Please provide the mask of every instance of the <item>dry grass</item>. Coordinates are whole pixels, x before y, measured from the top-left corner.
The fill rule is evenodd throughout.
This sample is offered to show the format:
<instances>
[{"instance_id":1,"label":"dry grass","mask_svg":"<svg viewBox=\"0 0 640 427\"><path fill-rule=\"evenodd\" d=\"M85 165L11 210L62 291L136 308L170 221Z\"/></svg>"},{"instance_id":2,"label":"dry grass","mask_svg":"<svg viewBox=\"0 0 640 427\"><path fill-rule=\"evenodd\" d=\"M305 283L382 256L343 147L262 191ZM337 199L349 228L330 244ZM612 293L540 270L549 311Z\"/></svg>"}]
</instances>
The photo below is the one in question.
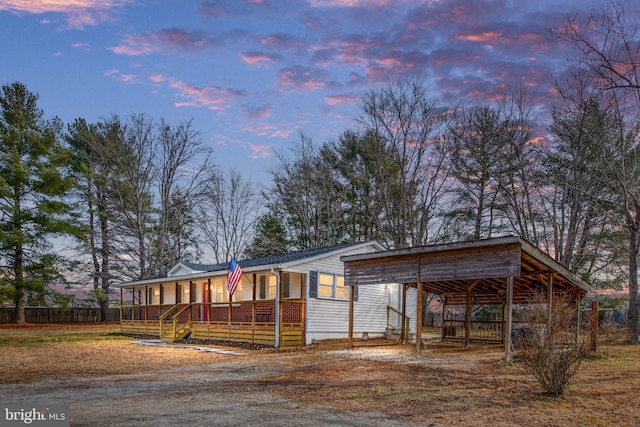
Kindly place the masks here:
<instances>
[{"instance_id":1,"label":"dry grass","mask_svg":"<svg viewBox=\"0 0 640 427\"><path fill-rule=\"evenodd\" d=\"M213 362L224 357L218 354L190 351L179 349L131 345L132 338L119 335L120 327L116 323L107 325L0 325L0 383L22 383L52 379L63 379L76 376L102 376L168 369L185 366L194 366Z\"/></svg>"},{"instance_id":2,"label":"dry grass","mask_svg":"<svg viewBox=\"0 0 640 427\"><path fill-rule=\"evenodd\" d=\"M411 424L458 426L509 426L520 425L567 426L640 426L640 412L637 397L640 386L640 347L617 344L602 346L597 354L586 361L562 397L544 395L534 380L515 365L504 364L501 349L491 346L449 347L433 343L422 355L416 355L411 346L362 347L347 351L344 340L321 343L296 350L242 350L251 358L264 358L260 366L269 366L256 381L245 384L306 405L315 404L367 412L381 412L393 419ZM20 383L77 376L102 376L165 369L182 366L194 366L230 360L228 356L182 349L136 346L130 344L131 339L117 335L118 325L101 326L70 326L0 327L0 380L4 383Z\"/></svg>"}]
</instances>

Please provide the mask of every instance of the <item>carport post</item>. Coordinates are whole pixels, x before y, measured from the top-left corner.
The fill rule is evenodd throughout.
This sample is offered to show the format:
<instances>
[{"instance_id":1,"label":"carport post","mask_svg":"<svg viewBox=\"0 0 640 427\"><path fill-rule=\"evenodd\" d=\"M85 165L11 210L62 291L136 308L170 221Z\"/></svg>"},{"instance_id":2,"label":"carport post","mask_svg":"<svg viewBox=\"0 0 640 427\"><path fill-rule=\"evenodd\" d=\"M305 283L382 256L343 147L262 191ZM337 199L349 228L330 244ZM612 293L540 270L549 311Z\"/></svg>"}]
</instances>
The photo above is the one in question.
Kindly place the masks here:
<instances>
[{"instance_id":1,"label":"carport post","mask_svg":"<svg viewBox=\"0 0 640 427\"><path fill-rule=\"evenodd\" d=\"M409 334L408 326L406 320L406 306L407 284L402 284L402 318L401 323L402 321L401 328L401 344L405 344L407 342Z\"/></svg>"},{"instance_id":2,"label":"carport post","mask_svg":"<svg viewBox=\"0 0 640 427\"><path fill-rule=\"evenodd\" d=\"M354 311L354 296L355 290L353 285L350 287L349 310L349 314L348 337L348 348L353 348L353 333Z\"/></svg>"},{"instance_id":3,"label":"carport post","mask_svg":"<svg viewBox=\"0 0 640 427\"><path fill-rule=\"evenodd\" d=\"M421 354L422 346L422 311L423 297L423 285L420 281L417 285L417 295L416 318L416 352Z\"/></svg>"},{"instance_id":4,"label":"carport post","mask_svg":"<svg viewBox=\"0 0 640 427\"><path fill-rule=\"evenodd\" d=\"M511 335L512 323L512 312L513 290L513 277L511 276L507 278L506 301L506 305L505 334L505 358L506 362L512 362L512 351L511 347L512 341Z\"/></svg>"},{"instance_id":5,"label":"carport post","mask_svg":"<svg viewBox=\"0 0 640 427\"><path fill-rule=\"evenodd\" d=\"M547 327L547 331L551 331L551 325L553 310L553 275L549 273L548 280L548 310Z\"/></svg>"}]
</instances>

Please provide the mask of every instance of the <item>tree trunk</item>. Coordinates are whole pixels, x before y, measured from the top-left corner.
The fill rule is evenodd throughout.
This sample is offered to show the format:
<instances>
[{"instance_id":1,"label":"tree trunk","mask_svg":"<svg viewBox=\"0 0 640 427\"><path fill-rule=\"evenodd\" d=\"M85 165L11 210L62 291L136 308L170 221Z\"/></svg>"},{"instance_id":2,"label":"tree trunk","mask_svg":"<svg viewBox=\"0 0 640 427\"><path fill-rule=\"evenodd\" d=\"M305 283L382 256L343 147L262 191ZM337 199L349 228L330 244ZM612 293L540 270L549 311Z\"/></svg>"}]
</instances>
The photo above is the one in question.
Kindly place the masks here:
<instances>
[{"instance_id":1,"label":"tree trunk","mask_svg":"<svg viewBox=\"0 0 640 427\"><path fill-rule=\"evenodd\" d=\"M14 299L16 310L16 324L22 324L26 323L25 313L26 297L24 287L23 255L23 251L21 247L17 247L15 255L15 295Z\"/></svg>"},{"instance_id":2,"label":"tree trunk","mask_svg":"<svg viewBox=\"0 0 640 427\"><path fill-rule=\"evenodd\" d=\"M101 284L103 292L100 301L101 319L106 322L110 320L109 301L110 279L110 258L109 223L106 217L101 216L100 222L101 232L102 254L101 279L102 284ZM102 203L103 206L106 206L106 203Z\"/></svg>"},{"instance_id":3,"label":"tree trunk","mask_svg":"<svg viewBox=\"0 0 640 427\"><path fill-rule=\"evenodd\" d=\"M631 335L631 344L639 344L639 318L638 295L638 254L639 250L638 239L638 231L637 224L635 223L628 226L629 239L629 309L628 313L629 331Z\"/></svg>"}]
</instances>

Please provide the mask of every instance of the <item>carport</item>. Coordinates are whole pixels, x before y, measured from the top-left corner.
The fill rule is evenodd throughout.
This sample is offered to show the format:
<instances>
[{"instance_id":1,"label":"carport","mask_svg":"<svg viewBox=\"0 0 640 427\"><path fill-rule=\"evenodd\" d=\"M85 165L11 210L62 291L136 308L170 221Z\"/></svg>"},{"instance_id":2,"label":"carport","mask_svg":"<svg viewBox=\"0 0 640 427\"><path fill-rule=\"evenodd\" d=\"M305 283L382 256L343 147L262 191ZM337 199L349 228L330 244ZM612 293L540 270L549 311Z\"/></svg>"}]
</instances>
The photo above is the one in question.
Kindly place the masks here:
<instances>
[{"instance_id":1,"label":"carport","mask_svg":"<svg viewBox=\"0 0 640 427\"><path fill-rule=\"evenodd\" d=\"M349 318L349 347L353 346L354 287L378 284L399 283L403 285L403 326L404 322L407 290L412 287L417 289L416 337L422 337L422 301L425 292L439 295L443 301L443 340L447 338L446 305L465 305L465 318L462 322L462 338L465 345L472 340L471 329L471 306L481 304L502 306L502 317L496 330L505 349L505 359L511 361L512 308L514 304L530 304L535 295L545 294L550 308L555 294L572 295L579 313L580 301L589 290L588 283L525 240L517 236L507 236L476 241L408 248L341 257L345 271L345 285L352 287L351 292ZM416 352L422 352L422 339L416 339Z\"/></svg>"}]
</instances>

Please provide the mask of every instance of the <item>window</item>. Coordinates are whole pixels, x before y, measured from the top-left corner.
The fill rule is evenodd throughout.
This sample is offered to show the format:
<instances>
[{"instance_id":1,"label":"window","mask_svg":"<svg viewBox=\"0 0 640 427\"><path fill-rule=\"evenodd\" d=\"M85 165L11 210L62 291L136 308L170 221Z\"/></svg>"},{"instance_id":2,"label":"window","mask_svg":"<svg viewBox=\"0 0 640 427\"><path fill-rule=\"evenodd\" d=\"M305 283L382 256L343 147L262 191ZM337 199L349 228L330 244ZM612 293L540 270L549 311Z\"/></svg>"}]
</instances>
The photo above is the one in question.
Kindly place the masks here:
<instances>
[{"instance_id":1,"label":"window","mask_svg":"<svg viewBox=\"0 0 640 427\"><path fill-rule=\"evenodd\" d=\"M289 298L290 296L290 273L287 272L282 274L282 298Z\"/></svg>"},{"instance_id":2,"label":"window","mask_svg":"<svg viewBox=\"0 0 640 427\"><path fill-rule=\"evenodd\" d=\"M334 275L330 274L320 273L318 280L318 296L321 297L334 298Z\"/></svg>"},{"instance_id":3,"label":"window","mask_svg":"<svg viewBox=\"0 0 640 427\"><path fill-rule=\"evenodd\" d=\"M262 300L267 298L267 297L266 276L262 275L259 278L259 298L257 298Z\"/></svg>"},{"instance_id":4,"label":"window","mask_svg":"<svg viewBox=\"0 0 640 427\"><path fill-rule=\"evenodd\" d=\"M348 299L349 297L349 289L344 283L344 277L342 276L336 276L336 280L335 297L338 299Z\"/></svg>"},{"instance_id":5,"label":"window","mask_svg":"<svg viewBox=\"0 0 640 427\"><path fill-rule=\"evenodd\" d=\"M276 277L273 275L259 275L259 288L258 299L275 299L276 295Z\"/></svg>"},{"instance_id":6,"label":"window","mask_svg":"<svg viewBox=\"0 0 640 427\"><path fill-rule=\"evenodd\" d=\"M349 300L349 288L344 283L344 277L339 275L327 273L317 273L312 271L310 275L309 292L309 297L327 298Z\"/></svg>"}]
</instances>

